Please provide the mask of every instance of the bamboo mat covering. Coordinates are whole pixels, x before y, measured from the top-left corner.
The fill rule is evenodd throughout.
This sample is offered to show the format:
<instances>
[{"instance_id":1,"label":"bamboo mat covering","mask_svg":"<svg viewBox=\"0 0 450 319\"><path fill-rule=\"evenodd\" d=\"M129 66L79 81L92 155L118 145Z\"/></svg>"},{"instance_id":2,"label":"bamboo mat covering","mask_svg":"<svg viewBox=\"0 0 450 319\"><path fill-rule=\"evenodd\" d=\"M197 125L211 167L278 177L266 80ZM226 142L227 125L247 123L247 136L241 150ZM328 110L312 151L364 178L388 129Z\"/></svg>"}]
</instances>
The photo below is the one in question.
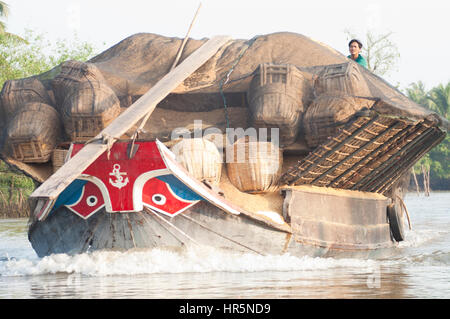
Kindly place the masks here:
<instances>
[{"instance_id":1,"label":"bamboo mat covering","mask_svg":"<svg viewBox=\"0 0 450 319\"><path fill-rule=\"evenodd\" d=\"M312 151L309 155L287 170L281 177L281 184L293 186L298 185L310 185L355 190L385 194L398 179L421 157L445 137L445 132L441 131L433 121L425 119L421 121L413 122L408 120L378 115L373 112L366 112L365 116L359 114L336 134Z\"/></svg>"}]
</instances>

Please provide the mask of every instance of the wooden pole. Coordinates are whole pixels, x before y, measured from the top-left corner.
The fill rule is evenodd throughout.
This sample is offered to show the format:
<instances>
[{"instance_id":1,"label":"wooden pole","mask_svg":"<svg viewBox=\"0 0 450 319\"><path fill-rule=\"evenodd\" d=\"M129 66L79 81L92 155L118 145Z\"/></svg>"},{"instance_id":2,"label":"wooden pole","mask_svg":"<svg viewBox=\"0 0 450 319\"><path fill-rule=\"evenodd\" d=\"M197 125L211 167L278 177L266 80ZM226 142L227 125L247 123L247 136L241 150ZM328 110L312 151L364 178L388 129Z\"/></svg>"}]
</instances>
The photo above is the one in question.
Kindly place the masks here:
<instances>
[{"instance_id":1,"label":"wooden pole","mask_svg":"<svg viewBox=\"0 0 450 319\"><path fill-rule=\"evenodd\" d=\"M415 173L414 168L412 168L412 172L415 183L417 194L419 197L420 193L420 188L418 183L416 174Z\"/></svg>"},{"instance_id":2,"label":"wooden pole","mask_svg":"<svg viewBox=\"0 0 450 319\"><path fill-rule=\"evenodd\" d=\"M188 38L199 11L201 7L202 3L200 3L188 30L182 43L178 51L175 59L169 71L169 72L173 70L176 66L180 58L183 51ZM140 126L138 127L132 137L132 141L129 148L127 152L130 159L134 157L135 151L135 141L138 135L142 130L149 118L152 113L153 112L148 112L141 122Z\"/></svg>"},{"instance_id":3,"label":"wooden pole","mask_svg":"<svg viewBox=\"0 0 450 319\"><path fill-rule=\"evenodd\" d=\"M190 33L194 23L196 19L200 9L202 5L201 1L200 3L190 25L188 30L182 43L179 49L176 57L171 67L170 72L176 66L180 58L183 51L188 38L189 38Z\"/></svg>"},{"instance_id":4,"label":"wooden pole","mask_svg":"<svg viewBox=\"0 0 450 319\"><path fill-rule=\"evenodd\" d=\"M425 166L425 165L422 164L421 167L422 171L423 179L424 190L425 196L429 196L429 185L427 172L426 172L427 170Z\"/></svg>"}]
</instances>

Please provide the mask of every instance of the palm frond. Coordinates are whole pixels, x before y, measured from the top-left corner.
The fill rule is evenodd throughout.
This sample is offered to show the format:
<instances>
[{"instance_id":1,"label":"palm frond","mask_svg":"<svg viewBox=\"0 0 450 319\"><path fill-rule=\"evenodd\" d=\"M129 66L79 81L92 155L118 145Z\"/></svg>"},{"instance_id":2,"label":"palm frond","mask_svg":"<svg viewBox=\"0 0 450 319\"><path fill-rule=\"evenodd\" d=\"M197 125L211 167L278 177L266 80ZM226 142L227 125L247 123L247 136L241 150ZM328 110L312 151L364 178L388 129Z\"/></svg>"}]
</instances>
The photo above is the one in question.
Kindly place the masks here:
<instances>
[{"instance_id":1,"label":"palm frond","mask_svg":"<svg viewBox=\"0 0 450 319\"><path fill-rule=\"evenodd\" d=\"M450 82L445 86L440 84L432 89L429 93L427 97L431 102L432 108L443 116L447 118L450 114Z\"/></svg>"},{"instance_id":2,"label":"palm frond","mask_svg":"<svg viewBox=\"0 0 450 319\"><path fill-rule=\"evenodd\" d=\"M7 17L9 13L9 7L5 2L1 1L0 2L0 16Z\"/></svg>"}]
</instances>

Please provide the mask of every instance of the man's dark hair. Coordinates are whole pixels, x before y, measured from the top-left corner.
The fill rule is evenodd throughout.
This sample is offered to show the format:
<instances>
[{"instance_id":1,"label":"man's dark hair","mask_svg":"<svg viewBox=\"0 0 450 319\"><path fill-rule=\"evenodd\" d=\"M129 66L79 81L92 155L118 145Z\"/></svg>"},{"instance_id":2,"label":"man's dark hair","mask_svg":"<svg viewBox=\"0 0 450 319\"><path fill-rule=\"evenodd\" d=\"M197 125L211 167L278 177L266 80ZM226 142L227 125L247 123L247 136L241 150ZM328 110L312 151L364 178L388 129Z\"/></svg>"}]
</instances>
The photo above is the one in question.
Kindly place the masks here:
<instances>
[{"instance_id":1,"label":"man's dark hair","mask_svg":"<svg viewBox=\"0 0 450 319\"><path fill-rule=\"evenodd\" d=\"M362 42L357 39L353 39L349 42L348 46L350 47L350 45L354 42L356 42L361 50L363 46Z\"/></svg>"}]
</instances>

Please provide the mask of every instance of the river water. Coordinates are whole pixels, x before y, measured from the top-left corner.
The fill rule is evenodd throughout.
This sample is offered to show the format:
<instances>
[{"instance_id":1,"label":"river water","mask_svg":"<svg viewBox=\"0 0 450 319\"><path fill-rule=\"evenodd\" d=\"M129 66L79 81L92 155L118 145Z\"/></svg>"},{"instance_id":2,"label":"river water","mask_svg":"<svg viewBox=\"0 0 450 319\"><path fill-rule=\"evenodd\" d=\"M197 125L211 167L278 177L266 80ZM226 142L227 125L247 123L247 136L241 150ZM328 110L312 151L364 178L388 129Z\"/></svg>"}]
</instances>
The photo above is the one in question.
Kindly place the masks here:
<instances>
[{"instance_id":1,"label":"river water","mask_svg":"<svg viewBox=\"0 0 450 319\"><path fill-rule=\"evenodd\" d=\"M263 256L247 253L233 253L205 247L174 251L156 249L145 251L113 252L97 252L72 256L62 254L41 258L37 257L27 239L27 219L0 219L0 299L26 299L49 298L86 299L136 298L183 299L244 298L248 299L313 298L434 298L441 299L450 297L450 192L434 192L428 197L411 193L407 194L405 201L411 218L412 230L406 230L406 240L393 249L393 255L385 259L348 259L297 257L289 255L275 256Z\"/></svg>"}]
</instances>

